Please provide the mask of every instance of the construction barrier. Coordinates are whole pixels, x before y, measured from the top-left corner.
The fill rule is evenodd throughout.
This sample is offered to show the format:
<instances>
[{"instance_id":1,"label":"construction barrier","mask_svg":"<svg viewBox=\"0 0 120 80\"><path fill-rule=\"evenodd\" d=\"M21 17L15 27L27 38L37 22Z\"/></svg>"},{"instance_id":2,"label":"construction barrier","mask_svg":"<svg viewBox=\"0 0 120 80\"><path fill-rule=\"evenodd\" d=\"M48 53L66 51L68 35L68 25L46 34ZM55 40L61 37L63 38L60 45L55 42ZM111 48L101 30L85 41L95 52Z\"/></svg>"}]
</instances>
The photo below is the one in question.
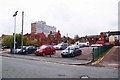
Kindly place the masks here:
<instances>
[{"instance_id":1,"label":"construction barrier","mask_svg":"<svg viewBox=\"0 0 120 80\"><path fill-rule=\"evenodd\" d=\"M93 48L92 53L92 60L93 62L97 60L102 56L110 49L114 46L112 45L103 45L105 46L100 46L96 48Z\"/></svg>"}]
</instances>

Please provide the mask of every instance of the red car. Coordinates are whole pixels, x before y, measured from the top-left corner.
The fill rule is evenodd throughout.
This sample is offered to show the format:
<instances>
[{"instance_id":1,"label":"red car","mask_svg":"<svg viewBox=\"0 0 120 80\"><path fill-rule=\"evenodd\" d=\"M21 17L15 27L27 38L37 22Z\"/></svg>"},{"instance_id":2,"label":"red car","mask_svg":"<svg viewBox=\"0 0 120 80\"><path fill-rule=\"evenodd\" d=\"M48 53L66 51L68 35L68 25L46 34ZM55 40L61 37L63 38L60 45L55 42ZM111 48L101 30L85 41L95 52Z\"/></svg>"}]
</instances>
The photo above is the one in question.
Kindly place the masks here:
<instances>
[{"instance_id":1,"label":"red car","mask_svg":"<svg viewBox=\"0 0 120 80\"><path fill-rule=\"evenodd\" d=\"M44 45L39 48L41 49L38 49L35 51L35 55L43 55L41 56L53 54L57 51L56 50L53 46L48 46Z\"/></svg>"}]
</instances>

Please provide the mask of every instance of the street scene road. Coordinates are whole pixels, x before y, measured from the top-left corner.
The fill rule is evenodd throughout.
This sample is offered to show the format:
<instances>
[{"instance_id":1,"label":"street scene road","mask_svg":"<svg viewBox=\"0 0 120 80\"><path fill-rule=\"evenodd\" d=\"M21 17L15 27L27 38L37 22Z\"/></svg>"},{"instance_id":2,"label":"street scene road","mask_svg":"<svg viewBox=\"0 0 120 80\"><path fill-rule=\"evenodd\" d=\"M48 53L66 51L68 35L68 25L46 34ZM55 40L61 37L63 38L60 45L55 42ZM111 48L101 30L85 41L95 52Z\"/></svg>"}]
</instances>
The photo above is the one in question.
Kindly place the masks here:
<instances>
[{"instance_id":1,"label":"street scene road","mask_svg":"<svg viewBox=\"0 0 120 80\"><path fill-rule=\"evenodd\" d=\"M5 78L80 78L81 76L86 75L90 77L91 78L118 78L118 69L116 68L108 68L102 67L80 66L71 65L59 64L52 63L40 61L28 60L15 58L9 57L2 57L2 77Z\"/></svg>"},{"instance_id":2,"label":"street scene road","mask_svg":"<svg viewBox=\"0 0 120 80\"><path fill-rule=\"evenodd\" d=\"M102 61L101 60L98 64L92 65L86 65L86 63L90 63L90 60L92 56L91 53L92 48L88 47L82 48L83 54L84 55L68 58L64 58L60 57L60 54L61 50L58 50L55 54L50 57L50 55L42 56L36 56L33 54L28 55L10 54L9 52L9 48L8 50L0 51L2 66L1 72L2 74L2 78L80 78L80 77L85 75L91 78L118 78L118 73L119 73L118 69L119 67L118 62L118 58L117 56L119 52L119 46L114 46L104 57ZM84 59L82 58L83 56L84 58ZM54 74L53 72L54 70Z\"/></svg>"},{"instance_id":3,"label":"street scene road","mask_svg":"<svg viewBox=\"0 0 120 80\"><path fill-rule=\"evenodd\" d=\"M2 24L0 28L0 78L9 78L7 79L14 78L39 78L76 78L80 79L81 78L107 78L115 80L119 79L120 69L119 71L120 65L119 59L120 53L119 55L120 49L120 31L118 28L118 23L116 23L118 20L118 15L120 11L118 7L120 7L120 2L117 0L103 0L92 1L76 0L68 0L70 1L64 0L30 0L29 2L26 0L13 0L9 1L1 0L1 9L4 8L1 12L2 16L1 20ZM99 79L94 79L97 80Z\"/></svg>"}]
</instances>

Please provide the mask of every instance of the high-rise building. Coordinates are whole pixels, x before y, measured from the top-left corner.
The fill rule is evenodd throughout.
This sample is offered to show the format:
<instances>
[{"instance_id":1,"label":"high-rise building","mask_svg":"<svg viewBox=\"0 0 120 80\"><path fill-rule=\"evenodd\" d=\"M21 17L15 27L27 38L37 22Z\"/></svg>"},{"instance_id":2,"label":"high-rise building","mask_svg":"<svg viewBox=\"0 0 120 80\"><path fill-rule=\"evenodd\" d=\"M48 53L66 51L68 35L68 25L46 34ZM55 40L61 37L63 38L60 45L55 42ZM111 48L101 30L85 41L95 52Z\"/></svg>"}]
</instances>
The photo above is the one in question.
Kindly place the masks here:
<instances>
[{"instance_id":1,"label":"high-rise building","mask_svg":"<svg viewBox=\"0 0 120 80\"><path fill-rule=\"evenodd\" d=\"M39 22L31 23L31 33L40 33L45 32L43 33L47 35L51 32L49 31L56 32L56 28L53 26L46 25L46 22L44 21L37 21Z\"/></svg>"},{"instance_id":2,"label":"high-rise building","mask_svg":"<svg viewBox=\"0 0 120 80\"><path fill-rule=\"evenodd\" d=\"M31 33L36 33L36 23L31 23Z\"/></svg>"}]
</instances>

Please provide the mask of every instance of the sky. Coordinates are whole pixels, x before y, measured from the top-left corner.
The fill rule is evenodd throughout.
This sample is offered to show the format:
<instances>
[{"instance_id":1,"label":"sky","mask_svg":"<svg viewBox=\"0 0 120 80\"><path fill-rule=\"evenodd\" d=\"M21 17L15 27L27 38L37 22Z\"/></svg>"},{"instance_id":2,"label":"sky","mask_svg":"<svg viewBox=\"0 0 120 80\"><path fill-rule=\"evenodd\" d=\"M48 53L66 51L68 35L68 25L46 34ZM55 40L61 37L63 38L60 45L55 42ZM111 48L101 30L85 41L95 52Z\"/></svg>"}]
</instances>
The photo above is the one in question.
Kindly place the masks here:
<instances>
[{"instance_id":1,"label":"sky","mask_svg":"<svg viewBox=\"0 0 120 80\"><path fill-rule=\"evenodd\" d=\"M32 22L41 21L41 20L46 22L47 25L55 26L57 29L58 31L59 29L62 35L62 36L66 36L68 34L69 37L74 38L74 36L78 34L81 37L87 35L98 35L101 33L99 32L114 31L118 31L118 4L119 0L0 0L0 36L3 34L12 34L14 31L14 20L13 13L14 15L15 11L18 11L18 13L16 17L16 31L17 33L21 33L22 25L22 11L24 11L24 34L32 32L31 31L31 24Z\"/></svg>"}]
</instances>

